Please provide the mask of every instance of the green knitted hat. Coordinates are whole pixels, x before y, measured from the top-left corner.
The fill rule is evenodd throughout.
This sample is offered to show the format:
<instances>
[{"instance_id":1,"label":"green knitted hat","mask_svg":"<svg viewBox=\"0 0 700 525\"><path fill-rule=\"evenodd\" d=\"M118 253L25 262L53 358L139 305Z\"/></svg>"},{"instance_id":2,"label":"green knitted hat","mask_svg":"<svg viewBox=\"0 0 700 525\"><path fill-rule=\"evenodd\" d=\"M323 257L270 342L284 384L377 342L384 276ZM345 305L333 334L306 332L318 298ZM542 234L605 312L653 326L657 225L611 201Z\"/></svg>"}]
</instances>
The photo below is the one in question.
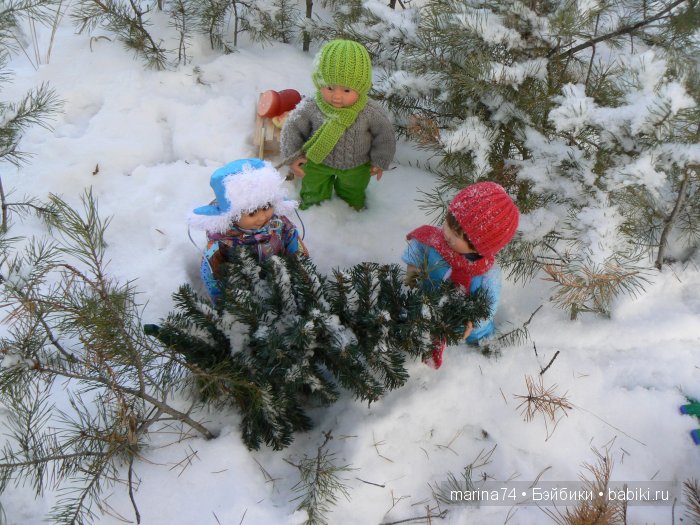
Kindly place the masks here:
<instances>
[{"instance_id":1,"label":"green knitted hat","mask_svg":"<svg viewBox=\"0 0 700 525\"><path fill-rule=\"evenodd\" d=\"M324 45L316 57L315 70L312 77L314 85L319 90L324 87L337 85L350 88L362 95L368 93L372 85L372 68L370 56L364 46L356 42L348 40L333 40Z\"/></svg>"}]
</instances>

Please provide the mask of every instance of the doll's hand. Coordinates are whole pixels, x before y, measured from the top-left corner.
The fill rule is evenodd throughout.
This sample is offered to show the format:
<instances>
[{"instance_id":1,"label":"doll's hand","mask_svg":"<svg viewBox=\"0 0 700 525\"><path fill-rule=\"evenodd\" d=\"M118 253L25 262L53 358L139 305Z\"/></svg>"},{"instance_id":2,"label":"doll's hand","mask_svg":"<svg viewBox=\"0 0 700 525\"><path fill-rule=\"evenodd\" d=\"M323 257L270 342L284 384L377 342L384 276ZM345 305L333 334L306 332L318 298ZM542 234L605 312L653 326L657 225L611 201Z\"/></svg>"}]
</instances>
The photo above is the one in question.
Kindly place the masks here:
<instances>
[{"instance_id":1,"label":"doll's hand","mask_svg":"<svg viewBox=\"0 0 700 525\"><path fill-rule=\"evenodd\" d=\"M383 169L379 167L373 165L370 169L370 174L372 175L376 175L376 177L377 181L381 180L383 173Z\"/></svg>"},{"instance_id":2,"label":"doll's hand","mask_svg":"<svg viewBox=\"0 0 700 525\"><path fill-rule=\"evenodd\" d=\"M305 174L303 170L303 166L307 161L306 157L302 156L294 161L290 166L290 168L295 175L300 178L304 177Z\"/></svg>"},{"instance_id":3,"label":"doll's hand","mask_svg":"<svg viewBox=\"0 0 700 525\"><path fill-rule=\"evenodd\" d=\"M418 279L421 273L418 267L408 264L406 270L404 278L404 284L410 287L410 288L414 288L417 284Z\"/></svg>"},{"instance_id":4,"label":"doll's hand","mask_svg":"<svg viewBox=\"0 0 700 525\"><path fill-rule=\"evenodd\" d=\"M471 321L467 321L464 333L463 334L462 340L466 340L469 336L471 333L473 329L473 322Z\"/></svg>"}]
</instances>

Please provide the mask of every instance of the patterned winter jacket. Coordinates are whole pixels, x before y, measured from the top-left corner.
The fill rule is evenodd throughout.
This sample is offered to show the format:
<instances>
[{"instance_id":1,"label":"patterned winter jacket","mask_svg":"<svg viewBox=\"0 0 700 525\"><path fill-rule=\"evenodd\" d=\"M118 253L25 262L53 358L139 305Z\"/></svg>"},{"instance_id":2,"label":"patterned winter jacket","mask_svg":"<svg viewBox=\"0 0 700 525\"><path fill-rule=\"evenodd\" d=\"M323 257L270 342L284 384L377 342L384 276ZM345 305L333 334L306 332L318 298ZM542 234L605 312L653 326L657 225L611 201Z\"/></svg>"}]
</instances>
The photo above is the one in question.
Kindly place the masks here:
<instances>
[{"instance_id":1,"label":"patterned winter jacket","mask_svg":"<svg viewBox=\"0 0 700 525\"><path fill-rule=\"evenodd\" d=\"M274 255L286 256L298 254L307 255L306 249L300 239L295 225L285 216L273 215L271 219L266 226L258 230L246 230L234 225L224 233L212 232L207 232L208 243L201 265L201 273L202 279L213 301L217 301L221 294L219 279L221 275L220 265L228 261L230 252L234 247L245 246L261 262Z\"/></svg>"}]
</instances>

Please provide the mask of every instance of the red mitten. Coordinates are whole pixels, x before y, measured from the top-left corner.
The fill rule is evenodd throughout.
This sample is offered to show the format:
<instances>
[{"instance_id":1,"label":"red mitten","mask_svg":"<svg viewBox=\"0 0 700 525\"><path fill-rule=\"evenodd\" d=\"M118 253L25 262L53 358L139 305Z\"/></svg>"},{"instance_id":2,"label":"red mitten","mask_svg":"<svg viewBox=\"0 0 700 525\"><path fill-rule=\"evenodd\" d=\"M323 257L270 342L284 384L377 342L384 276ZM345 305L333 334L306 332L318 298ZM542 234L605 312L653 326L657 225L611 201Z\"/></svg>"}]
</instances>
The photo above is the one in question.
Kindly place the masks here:
<instances>
[{"instance_id":1,"label":"red mitten","mask_svg":"<svg viewBox=\"0 0 700 525\"><path fill-rule=\"evenodd\" d=\"M423 358L423 362L427 365L434 369L439 369L441 366L443 353L446 346L446 341L443 339L435 339L433 342L433 347L431 355Z\"/></svg>"}]
</instances>

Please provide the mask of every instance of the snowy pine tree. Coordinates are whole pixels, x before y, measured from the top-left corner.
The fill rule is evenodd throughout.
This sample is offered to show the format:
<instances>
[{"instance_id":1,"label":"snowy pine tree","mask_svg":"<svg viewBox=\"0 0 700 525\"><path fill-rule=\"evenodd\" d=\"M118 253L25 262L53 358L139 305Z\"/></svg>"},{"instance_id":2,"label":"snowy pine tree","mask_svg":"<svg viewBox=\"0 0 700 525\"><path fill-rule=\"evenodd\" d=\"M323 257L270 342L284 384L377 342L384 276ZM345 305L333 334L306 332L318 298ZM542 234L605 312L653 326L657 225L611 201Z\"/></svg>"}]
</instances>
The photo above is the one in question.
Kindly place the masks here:
<instances>
[{"instance_id":1,"label":"snowy pine tree","mask_svg":"<svg viewBox=\"0 0 700 525\"><path fill-rule=\"evenodd\" d=\"M261 266L244 250L240 250L224 273L224 294L218 308L184 285L175 296L178 308L158 329L151 328L160 340L181 353L197 368L201 395L237 406L241 413L243 440L249 448L258 448L263 442L278 450L292 443L294 431L310 429L311 422L304 409L312 404L328 405L337 400L342 387L358 398L371 403L388 391L404 384L408 378L405 360L428 354L437 338L457 343L465 319L478 320L488 316L488 299L483 295L470 296L449 284L434 292L426 293L405 286L399 266L364 263L345 271L336 271L330 280L321 276L308 258L272 258Z\"/></svg>"},{"instance_id":2,"label":"snowy pine tree","mask_svg":"<svg viewBox=\"0 0 700 525\"><path fill-rule=\"evenodd\" d=\"M556 283L555 300L575 317L581 311L606 313L613 298L622 291L637 292L648 277L653 262L659 269L669 257L683 258L698 247L700 215L699 85L697 70L699 18L697 1L583 2L553 1L429 0L419 10L416 30L404 41L394 69L376 86L397 116L400 131L437 156L432 167L440 179L434 192L426 196L425 206L439 213L455 191L477 180L496 180L508 189L525 215L521 224L522 235L504 251L502 262L515 278L528 279L540 274ZM378 46L385 58L392 49Z\"/></svg>"},{"instance_id":3,"label":"snowy pine tree","mask_svg":"<svg viewBox=\"0 0 700 525\"><path fill-rule=\"evenodd\" d=\"M115 34L120 42L127 48L143 59L148 67L159 70L164 69L167 64L167 51L158 37L151 28L152 22L149 13L153 7L149 2L113 0L79 0L75 9L71 15L78 28L79 32L92 32L99 27Z\"/></svg>"}]
</instances>

